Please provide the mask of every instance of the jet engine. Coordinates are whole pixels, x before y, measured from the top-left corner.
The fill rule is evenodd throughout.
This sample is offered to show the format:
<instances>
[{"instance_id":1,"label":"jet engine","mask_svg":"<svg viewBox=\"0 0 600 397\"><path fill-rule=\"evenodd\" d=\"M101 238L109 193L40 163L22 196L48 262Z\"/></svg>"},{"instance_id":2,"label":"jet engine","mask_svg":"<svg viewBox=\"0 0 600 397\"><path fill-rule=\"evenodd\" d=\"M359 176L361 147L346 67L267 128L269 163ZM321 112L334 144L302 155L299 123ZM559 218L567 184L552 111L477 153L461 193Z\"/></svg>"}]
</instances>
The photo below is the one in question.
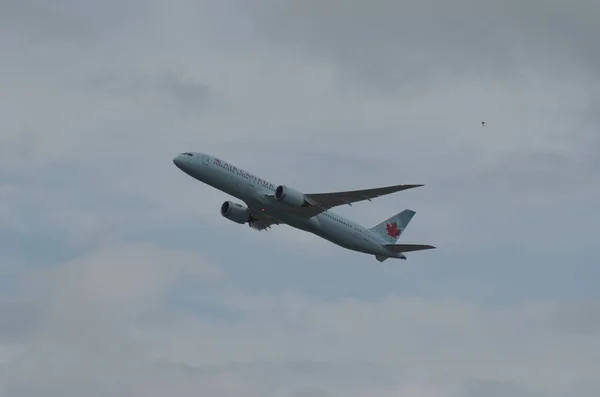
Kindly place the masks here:
<instances>
[{"instance_id":1,"label":"jet engine","mask_svg":"<svg viewBox=\"0 0 600 397\"><path fill-rule=\"evenodd\" d=\"M236 223L243 224L251 220L250 212L248 208L236 203L229 201L227 201L222 204L220 212L226 218Z\"/></svg>"},{"instance_id":2,"label":"jet engine","mask_svg":"<svg viewBox=\"0 0 600 397\"><path fill-rule=\"evenodd\" d=\"M285 186L281 185L276 188L275 193L275 199L287 205L294 207L301 207L306 204L305 195L295 190Z\"/></svg>"}]
</instances>

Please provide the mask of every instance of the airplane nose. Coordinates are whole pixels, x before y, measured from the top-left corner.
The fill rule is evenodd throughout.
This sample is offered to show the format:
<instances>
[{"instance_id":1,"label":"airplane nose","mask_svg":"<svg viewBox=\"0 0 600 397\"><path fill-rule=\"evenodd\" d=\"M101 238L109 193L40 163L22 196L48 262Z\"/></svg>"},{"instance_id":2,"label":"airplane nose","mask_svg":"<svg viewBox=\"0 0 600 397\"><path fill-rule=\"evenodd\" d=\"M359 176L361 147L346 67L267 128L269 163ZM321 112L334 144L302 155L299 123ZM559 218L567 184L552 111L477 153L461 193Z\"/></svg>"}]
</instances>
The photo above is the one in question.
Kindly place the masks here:
<instances>
[{"instance_id":1,"label":"airplane nose","mask_svg":"<svg viewBox=\"0 0 600 397\"><path fill-rule=\"evenodd\" d=\"M184 152L186 153L181 153L173 158L173 163L181 170L186 173L189 173L194 167L195 161L194 154L188 152Z\"/></svg>"},{"instance_id":2,"label":"airplane nose","mask_svg":"<svg viewBox=\"0 0 600 397\"><path fill-rule=\"evenodd\" d=\"M178 155L173 158L173 163L179 168L181 168L183 161L181 157L181 155Z\"/></svg>"},{"instance_id":3,"label":"airplane nose","mask_svg":"<svg viewBox=\"0 0 600 397\"><path fill-rule=\"evenodd\" d=\"M190 165L189 164L189 158L185 156L183 155L185 154L179 154L173 158L173 162L180 170L185 171L186 166Z\"/></svg>"}]
</instances>

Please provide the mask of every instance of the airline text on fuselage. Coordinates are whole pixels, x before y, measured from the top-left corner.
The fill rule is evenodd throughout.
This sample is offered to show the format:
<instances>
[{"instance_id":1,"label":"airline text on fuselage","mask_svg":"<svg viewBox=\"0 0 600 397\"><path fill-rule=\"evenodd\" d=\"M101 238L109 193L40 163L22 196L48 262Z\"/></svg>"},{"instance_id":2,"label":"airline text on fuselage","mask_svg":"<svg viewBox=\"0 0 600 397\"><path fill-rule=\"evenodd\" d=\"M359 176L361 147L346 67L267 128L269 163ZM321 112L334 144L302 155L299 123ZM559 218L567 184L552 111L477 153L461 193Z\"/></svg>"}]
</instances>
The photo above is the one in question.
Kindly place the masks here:
<instances>
[{"instance_id":1,"label":"airline text on fuselage","mask_svg":"<svg viewBox=\"0 0 600 397\"><path fill-rule=\"evenodd\" d=\"M238 168L228 163L215 158L214 160L214 164L226 170L246 179L250 179L254 181L258 184L264 187L273 191L277 188L274 185L256 176Z\"/></svg>"}]
</instances>

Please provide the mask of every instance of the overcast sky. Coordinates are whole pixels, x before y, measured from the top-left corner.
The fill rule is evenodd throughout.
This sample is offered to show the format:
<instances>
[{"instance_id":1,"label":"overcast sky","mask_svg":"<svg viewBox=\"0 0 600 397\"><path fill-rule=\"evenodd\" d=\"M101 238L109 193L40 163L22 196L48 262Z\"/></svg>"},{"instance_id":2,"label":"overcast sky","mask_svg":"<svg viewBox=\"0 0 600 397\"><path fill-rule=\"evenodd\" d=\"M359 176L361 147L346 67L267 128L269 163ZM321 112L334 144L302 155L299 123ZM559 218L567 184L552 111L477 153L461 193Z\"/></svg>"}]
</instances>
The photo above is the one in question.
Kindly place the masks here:
<instances>
[{"instance_id":1,"label":"overcast sky","mask_svg":"<svg viewBox=\"0 0 600 397\"><path fill-rule=\"evenodd\" d=\"M600 261L597 226L600 222L600 59L600 1L459 1L226 0L102 0L1 0L0 5L0 303L0 397L148 396L351 397L591 397L600 395ZM425 187L342 208L338 212L369 227L406 208L417 211L402 241L436 245L438 250L408 254L408 260L379 262L370 256L349 252L309 234L283 226L262 233L226 220L218 213L222 202L231 198L192 179L173 166L172 157L183 151L209 152L276 184L287 184L307 193L367 188L400 183L424 183Z\"/></svg>"}]
</instances>

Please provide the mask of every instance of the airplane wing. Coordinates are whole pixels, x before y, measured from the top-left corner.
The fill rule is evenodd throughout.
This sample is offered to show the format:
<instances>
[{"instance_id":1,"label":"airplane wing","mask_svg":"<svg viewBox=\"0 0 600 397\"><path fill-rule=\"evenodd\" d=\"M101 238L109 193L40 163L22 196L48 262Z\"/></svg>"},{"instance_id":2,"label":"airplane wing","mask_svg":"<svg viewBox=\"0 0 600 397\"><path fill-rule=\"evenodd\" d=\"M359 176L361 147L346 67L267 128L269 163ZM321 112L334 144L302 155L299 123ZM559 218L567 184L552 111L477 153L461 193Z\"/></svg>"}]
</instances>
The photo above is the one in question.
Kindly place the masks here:
<instances>
[{"instance_id":1,"label":"airplane wing","mask_svg":"<svg viewBox=\"0 0 600 397\"><path fill-rule=\"evenodd\" d=\"M290 208L289 210L295 212L300 215L310 218L331 208L342 205L352 205L352 203L367 200L371 201L371 199L385 195L413 188L424 186L423 184L404 184L370 189L337 192L304 194L307 202L305 206L298 208ZM270 199L275 200L274 195L266 195Z\"/></svg>"},{"instance_id":2,"label":"airplane wing","mask_svg":"<svg viewBox=\"0 0 600 397\"><path fill-rule=\"evenodd\" d=\"M416 251L432 249L435 249L436 247L430 245L414 244L386 244L388 245L383 245L388 249L389 249L394 252L400 252L400 253Z\"/></svg>"},{"instance_id":3,"label":"airplane wing","mask_svg":"<svg viewBox=\"0 0 600 397\"><path fill-rule=\"evenodd\" d=\"M305 195L308 201L315 206L321 207L325 210L338 206L346 204L350 205L355 202L367 200L371 201L371 199L397 192L413 188L425 186L421 184L403 184L384 187L369 189L350 191L323 193L309 194Z\"/></svg>"},{"instance_id":4,"label":"airplane wing","mask_svg":"<svg viewBox=\"0 0 600 397\"><path fill-rule=\"evenodd\" d=\"M371 199L397 192L418 187L425 186L422 184L402 184L370 189L349 191L322 193L317 193L305 194L305 205L296 208L290 207L288 210L305 217L311 218L331 208L342 205L352 205L352 203L367 200L371 201ZM268 194L264 196L270 200L276 200L274 194Z\"/></svg>"}]
</instances>

